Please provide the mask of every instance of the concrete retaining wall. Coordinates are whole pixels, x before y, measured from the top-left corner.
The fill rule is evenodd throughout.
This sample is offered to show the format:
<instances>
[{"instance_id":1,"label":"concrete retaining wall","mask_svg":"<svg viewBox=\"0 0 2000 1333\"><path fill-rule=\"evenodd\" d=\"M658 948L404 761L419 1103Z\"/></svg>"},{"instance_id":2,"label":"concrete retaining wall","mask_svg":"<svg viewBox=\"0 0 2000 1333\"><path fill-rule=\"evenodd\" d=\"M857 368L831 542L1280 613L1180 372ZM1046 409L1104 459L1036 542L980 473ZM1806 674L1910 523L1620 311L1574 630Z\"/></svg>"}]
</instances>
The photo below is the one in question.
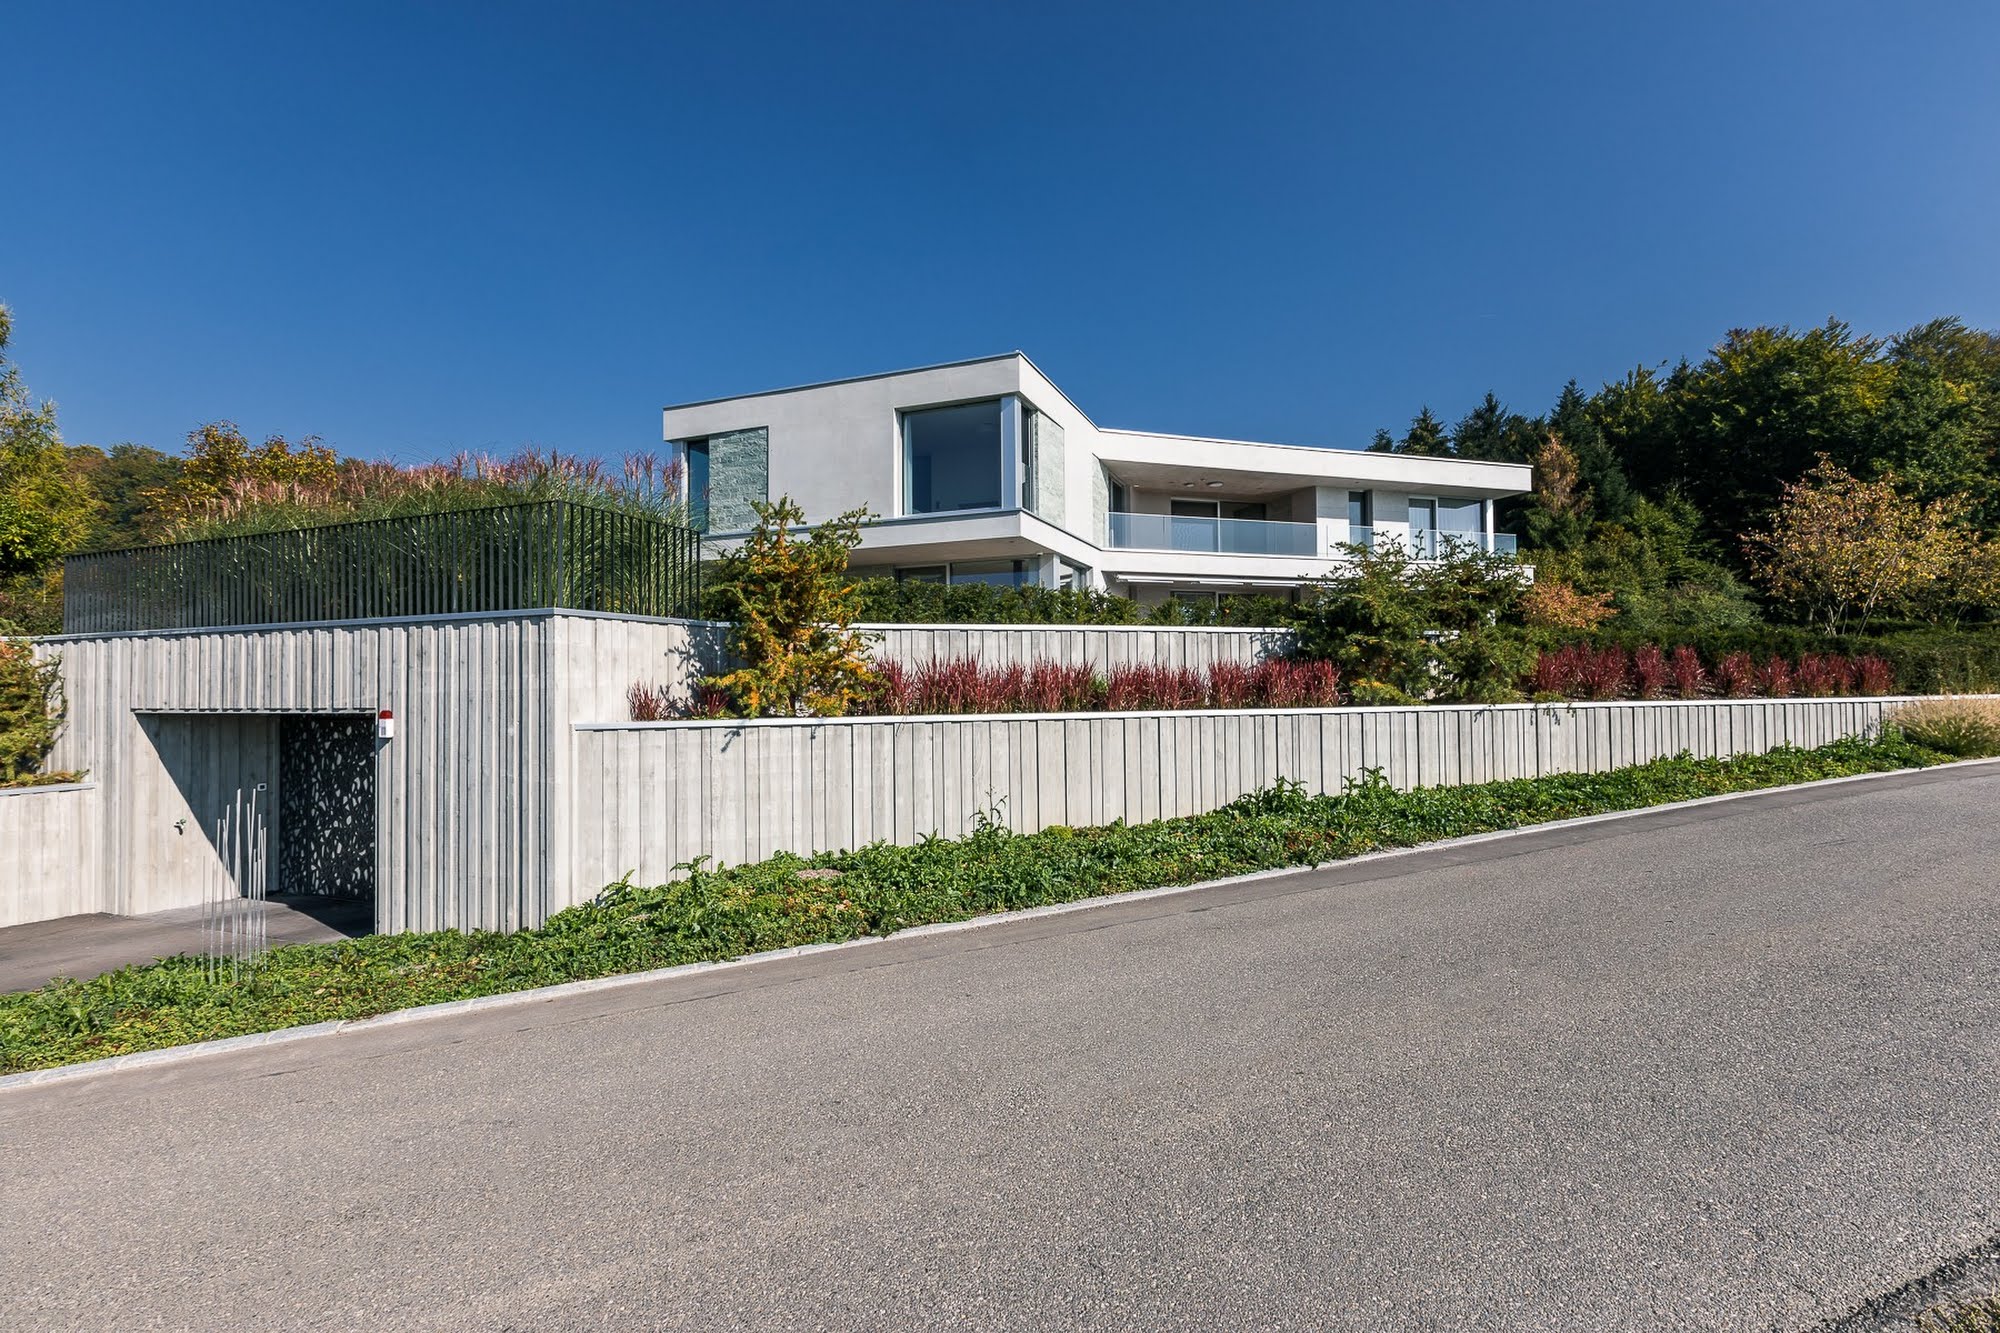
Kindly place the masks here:
<instances>
[{"instance_id":1,"label":"concrete retaining wall","mask_svg":"<svg viewBox=\"0 0 2000 1333\"><path fill-rule=\"evenodd\" d=\"M96 783L0 789L0 922L1 927L83 913L107 911L101 856L102 797Z\"/></svg>"},{"instance_id":2,"label":"concrete retaining wall","mask_svg":"<svg viewBox=\"0 0 2000 1333\"><path fill-rule=\"evenodd\" d=\"M397 738L378 744L375 775L377 925L383 932L457 927L518 928L569 902L570 828L565 813L572 784L570 723L625 719L630 683L683 681L709 641L699 626L565 612L531 612L464 617L62 638L41 641L38 653L60 655L70 714L51 766L86 771L102 790L101 853L107 911L131 913L199 903L218 857L205 836L234 789L266 783L268 809L279 808L275 733L278 714L396 714Z\"/></svg>"},{"instance_id":3,"label":"concrete retaining wall","mask_svg":"<svg viewBox=\"0 0 2000 1333\"><path fill-rule=\"evenodd\" d=\"M1875 730L1897 699L1826 699L1059 715L579 726L576 736L578 784L571 807L576 857L571 880L581 894L630 872L640 882L664 879L675 865L703 854L736 865L784 850L808 852L965 834L978 810L997 806L1017 832L1198 814L1285 777L1326 793L1378 766L1397 787L1450 785L1620 767L1687 751L1702 757L1762 752L1781 744L1812 746Z\"/></svg>"}]
</instances>

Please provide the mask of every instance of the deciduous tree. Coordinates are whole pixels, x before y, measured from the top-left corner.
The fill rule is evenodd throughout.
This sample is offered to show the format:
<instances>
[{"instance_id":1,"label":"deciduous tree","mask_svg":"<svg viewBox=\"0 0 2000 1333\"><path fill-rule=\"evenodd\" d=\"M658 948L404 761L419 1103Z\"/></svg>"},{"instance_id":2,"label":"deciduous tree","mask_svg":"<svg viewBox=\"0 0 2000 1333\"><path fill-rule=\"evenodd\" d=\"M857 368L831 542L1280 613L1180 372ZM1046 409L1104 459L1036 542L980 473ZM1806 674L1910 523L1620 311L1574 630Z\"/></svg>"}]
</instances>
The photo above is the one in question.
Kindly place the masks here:
<instances>
[{"instance_id":1,"label":"deciduous tree","mask_svg":"<svg viewBox=\"0 0 2000 1333\"><path fill-rule=\"evenodd\" d=\"M1914 606L1933 596L1973 551L1972 535L1960 526L1967 502L1956 497L1923 502L1900 493L1894 473L1864 481L1823 455L1802 480L1786 486L1768 527L1744 539L1753 570L1773 597L1795 606L1831 633L1864 629L1869 618L1883 607Z\"/></svg>"}]
</instances>

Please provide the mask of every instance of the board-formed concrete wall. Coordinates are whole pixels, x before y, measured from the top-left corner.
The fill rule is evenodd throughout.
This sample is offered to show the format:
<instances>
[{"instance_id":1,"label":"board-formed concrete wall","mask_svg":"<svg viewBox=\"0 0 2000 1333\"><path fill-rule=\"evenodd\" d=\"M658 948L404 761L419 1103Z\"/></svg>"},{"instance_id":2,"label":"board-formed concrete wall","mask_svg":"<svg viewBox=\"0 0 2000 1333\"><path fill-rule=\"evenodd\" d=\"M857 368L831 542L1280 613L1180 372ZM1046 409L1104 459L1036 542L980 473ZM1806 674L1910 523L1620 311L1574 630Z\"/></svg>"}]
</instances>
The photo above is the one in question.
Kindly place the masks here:
<instances>
[{"instance_id":1,"label":"board-formed concrete wall","mask_svg":"<svg viewBox=\"0 0 2000 1333\"><path fill-rule=\"evenodd\" d=\"M877 660L913 664L965 658L991 668L1051 661L1067 665L1088 665L1101 671L1134 664L1202 668L1219 663L1252 663L1287 651L1292 641L1289 631L1277 629L1149 626L927 625L870 625L863 627L876 638L870 654Z\"/></svg>"},{"instance_id":2,"label":"board-formed concrete wall","mask_svg":"<svg viewBox=\"0 0 2000 1333\"><path fill-rule=\"evenodd\" d=\"M101 865L102 801L97 783L84 783L0 789L0 922L1 927L71 915L107 911Z\"/></svg>"},{"instance_id":3,"label":"board-formed concrete wall","mask_svg":"<svg viewBox=\"0 0 2000 1333\"><path fill-rule=\"evenodd\" d=\"M85 771L102 793L96 818L101 909L128 914L199 903L218 860L205 834L236 788L266 784L268 809L279 809L275 719L282 714L396 715L396 738L378 743L375 769L377 926L385 932L461 926L514 930L569 902L570 824L551 812L569 809L572 722L624 719L631 682L686 682L714 637L699 626L565 611L49 639L36 651L60 657L69 715L50 765Z\"/></svg>"},{"instance_id":4,"label":"board-formed concrete wall","mask_svg":"<svg viewBox=\"0 0 2000 1333\"><path fill-rule=\"evenodd\" d=\"M1374 767L1398 787L1453 785L1575 771L1602 771L1687 751L1700 757L1759 752L1784 744L1815 746L1875 731L1898 699L1823 699L1425 707L589 725L578 726L576 773L589 776L572 795L574 886L582 897L630 872L637 881L658 881L698 855L737 865L785 850L804 853L967 833L977 812L995 808L1016 832L1200 814L1285 777L1315 792L1336 792Z\"/></svg>"}]
</instances>

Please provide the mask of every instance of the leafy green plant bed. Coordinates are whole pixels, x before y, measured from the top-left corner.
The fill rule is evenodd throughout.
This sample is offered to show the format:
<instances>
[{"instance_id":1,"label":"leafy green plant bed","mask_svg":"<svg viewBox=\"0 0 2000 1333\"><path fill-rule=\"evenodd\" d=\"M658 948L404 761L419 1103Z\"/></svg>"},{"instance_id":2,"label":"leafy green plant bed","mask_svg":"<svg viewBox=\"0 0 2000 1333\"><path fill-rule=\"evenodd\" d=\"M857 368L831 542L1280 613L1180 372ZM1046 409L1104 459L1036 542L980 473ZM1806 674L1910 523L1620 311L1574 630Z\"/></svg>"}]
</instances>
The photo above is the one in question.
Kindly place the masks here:
<instances>
[{"instance_id":1,"label":"leafy green plant bed","mask_svg":"<svg viewBox=\"0 0 2000 1333\"><path fill-rule=\"evenodd\" d=\"M199 959L184 956L0 997L0 1072L20 1071L203 1040L621 973L893 932L913 926L1281 867L1318 865L1381 849L1716 794L1939 763L1943 757L1892 735L1880 741L1848 740L1814 750L1785 749L1729 760L1674 758L1614 771L1400 792L1376 778L1336 796L1308 796L1290 784L1252 793L1209 815L1016 835L988 817L967 837L804 857L787 855L728 870L696 866L686 878L655 887L614 884L592 903L564 911L539 928L511 934L435 932L274 949L241 983L210 982Z\"/></svg>"}]
</instances>

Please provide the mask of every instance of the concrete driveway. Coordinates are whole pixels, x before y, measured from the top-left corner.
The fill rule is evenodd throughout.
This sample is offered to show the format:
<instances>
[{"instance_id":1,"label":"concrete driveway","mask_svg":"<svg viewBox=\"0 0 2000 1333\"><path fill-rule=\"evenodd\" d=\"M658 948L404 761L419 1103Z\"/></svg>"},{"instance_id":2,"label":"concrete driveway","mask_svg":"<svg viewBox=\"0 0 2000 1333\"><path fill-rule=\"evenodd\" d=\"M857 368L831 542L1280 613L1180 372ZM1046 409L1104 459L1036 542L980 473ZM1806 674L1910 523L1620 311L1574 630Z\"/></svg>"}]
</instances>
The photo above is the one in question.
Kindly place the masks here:
<instances>
[{"instance_id":1,"label":"concrete driveway","mask_svg":"<svg viewBox=\"0 0 2000 1333\"><path fill-rule=\"evenodd\" d=\"M2000 1229L2000 836L2000 772L1990 768L1913 775L1636 818L583 996L0 1094L0 1307L12 1327L779 1328L1803 1329L1913 1279Z\"/></svg>"},{"instance_id":2,"label":"concrete driveway","mask_svg":"<svg viewBox=\"0 0 2000 1333\"><path fill-rule=\"evenodd\" d=\"M202 954L206 946L202 925L203 909L197 906L138 915L88 914L0 928L0 992L34 989L57 977L85 979L134 963L144 963L182 953ZM270 945L327 942L367 933L374 928L373 903L358 898L294 897L243 905L263 912Z\"/></svg>"}]
</instances>

